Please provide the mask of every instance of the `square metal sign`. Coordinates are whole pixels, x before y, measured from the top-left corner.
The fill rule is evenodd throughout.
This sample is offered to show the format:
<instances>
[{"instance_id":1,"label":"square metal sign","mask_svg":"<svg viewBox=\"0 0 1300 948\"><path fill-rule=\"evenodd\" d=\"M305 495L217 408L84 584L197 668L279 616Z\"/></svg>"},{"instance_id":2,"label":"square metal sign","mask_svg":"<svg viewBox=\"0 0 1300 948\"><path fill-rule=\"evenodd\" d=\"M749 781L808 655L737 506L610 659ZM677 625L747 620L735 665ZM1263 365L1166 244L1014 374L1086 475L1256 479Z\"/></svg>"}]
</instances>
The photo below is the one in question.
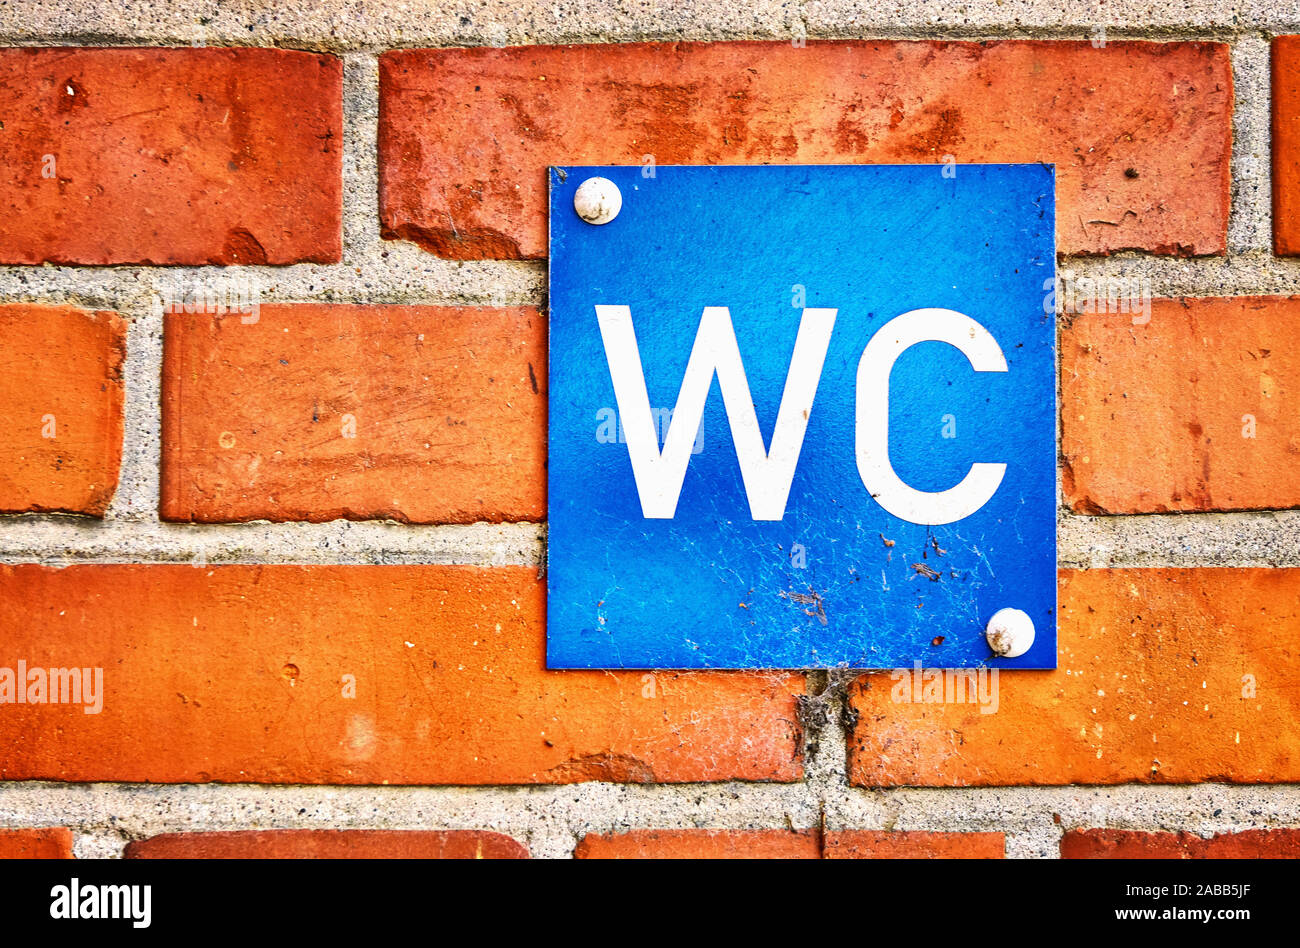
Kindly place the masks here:
<instances>
[{"instance_id":1,"label":"square metal sign","mask_svg":"<svg viewBox=\"0 0 1300 948\"><path fill-rule=\"evenodd\" d=\"M567 167L550 169L547 665L551 668L932 668L1054 668L1056 664L1056 417L1054 174L1051 165L949 165L926 166Z\"/></svg>"}]
</instances>

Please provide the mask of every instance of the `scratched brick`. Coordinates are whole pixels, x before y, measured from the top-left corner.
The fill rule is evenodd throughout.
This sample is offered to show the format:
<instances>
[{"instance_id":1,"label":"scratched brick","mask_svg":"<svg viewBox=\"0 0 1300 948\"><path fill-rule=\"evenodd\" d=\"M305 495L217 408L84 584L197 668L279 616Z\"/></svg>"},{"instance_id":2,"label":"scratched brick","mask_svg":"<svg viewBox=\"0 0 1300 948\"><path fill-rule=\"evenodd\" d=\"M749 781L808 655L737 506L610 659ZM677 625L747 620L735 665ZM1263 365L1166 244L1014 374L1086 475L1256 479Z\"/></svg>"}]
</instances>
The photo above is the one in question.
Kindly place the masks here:
<instances>
[{"instance_id":1,"label":"scratched brick","mask_svg":"<svg viewBox=\"0 0 1300 948\"><path fill-rule=\"evenodd\" d=\"M1070 254L1103 254L1126 249L1181 255L1224 254L1230 193L1232 82L1228 45L1197 42L1054 42L810 41L805 49L783 42L648 43L578 46L396 50L382 55L379 135L381 220L384 237L414 241L437 255L457 259L545 257L547 165L631 164L765 164L990 162L1053 162L1058 175L1058 248Z\"/></svg>"},{"instance_id":2,"label":"scratched brick","mask_svg":"<svg viewBox=\"0 0 1300 948\"><path fill-rule=\"evenodd\" d=\"M166 520L199 521L388 519L425 524L545 519L546 323L531 307L505 308L295 304L260 306L256 316L172 314L166 316L161 516Z\"/></svg>"},{"instance_id":3,"label":"scratched brick","mask_svg":"<svg viewBox=\"0 0 1300 948\"><path fill-rule=\"evenodd\" d=\"M81 565L58 568L0 565L0 637L10 662L23 658L29 667L102 667L104 692L99 714L68 704L0 704L0 779L177 783L242 782L285 784L537 784L599 780L632 783L799 779L803 773L795 701L804 683L802 674L548 672L544 660L545 587L535 568L447 566L297 566Z\"/></svg>"},{"instance_id":4,"label":"scratched brick","mask_svg":"<svg viewBox=\"0 0 1300 948\"><path fill-rule=\"evenodd\" d=\"M342 62L334 56L283 49L220 48L68 48L31 46L0 49L0 207L5 223L0 230L0 264L276 264L338 261L341 252L342 144Z\"/></svg>"},{"instance_id":5,"label":"scratched brick","mask_svg":"<svg viewBox=\"0 0 1300 948\"><path fill-rule=\"evenodd\" d=\"M999 678L996 704L895 701L893 674L879 673L860 678L850 692L856 723L848 746L852 782L865 786L974 786L1205 782L1282 783L1300 780L1300 737L1289 723L1296 717L1300 683L1296 633L1300 630L1300 570L1256 568L1062 570L1057 670L1004 672Z\"/></svg>"}]
</instances>

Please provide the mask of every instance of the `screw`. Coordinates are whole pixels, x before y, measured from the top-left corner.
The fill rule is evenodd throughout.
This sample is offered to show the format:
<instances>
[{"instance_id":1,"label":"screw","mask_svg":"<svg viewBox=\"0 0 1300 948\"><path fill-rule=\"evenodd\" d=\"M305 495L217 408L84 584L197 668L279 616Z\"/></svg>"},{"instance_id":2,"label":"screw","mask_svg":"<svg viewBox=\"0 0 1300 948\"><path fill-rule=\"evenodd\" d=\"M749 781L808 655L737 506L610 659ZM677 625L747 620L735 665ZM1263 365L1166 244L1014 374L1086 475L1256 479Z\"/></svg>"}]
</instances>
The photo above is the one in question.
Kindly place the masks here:
<instances>
[{"instance_id":1,"label":"screw","mask_svg":"<svg viewBox=\"0 0 1300 948\"><path fill-rule=\"evenodd\" d=\"M1032 619L1024 611L1013 608L1003 608L995 613L986 625L986 638L991 649L998 656L1009 658L1019 657L1029 650L1035 640L1035 631Z\"/></svg>"},{"instance_id":2,"label":"screw","mask_svg":"<svg viewBox=\"0 0 1300 948\"><path fill-rule=\"evenodd\" d=\"M622 198L618 187L609 179L602 177L592 177L583 182L576 191L574 197L574 209L585 222L596 225L603 225L613 220L621 210Z\"/></svg>"}]
</instances>

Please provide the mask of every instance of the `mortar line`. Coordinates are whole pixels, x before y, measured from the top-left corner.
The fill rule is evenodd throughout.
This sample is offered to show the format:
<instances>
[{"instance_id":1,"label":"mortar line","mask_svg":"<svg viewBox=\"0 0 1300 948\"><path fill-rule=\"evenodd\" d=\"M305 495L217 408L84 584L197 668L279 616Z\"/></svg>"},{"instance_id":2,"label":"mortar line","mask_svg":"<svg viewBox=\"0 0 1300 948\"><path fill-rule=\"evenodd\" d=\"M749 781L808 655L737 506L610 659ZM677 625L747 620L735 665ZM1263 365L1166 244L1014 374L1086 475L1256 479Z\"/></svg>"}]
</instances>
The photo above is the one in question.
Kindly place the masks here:
<instances>
[{"instance_id":1,"label":"mortar line","mask_svg":"<svg viewBox=\"0 0 1300 948\"><path fill-rule=\"evenodd\" d=\"M344 56L343 131L343 265L352 266L382 253L379 223L378 125L379 91L378 57L367 52L350 52Z\"/></svg>"},{"instance_id":2,"label":"mortar line","mask_svg":"<svg viewBox=\"0 0 1300 948\"><path fill-rule=\"evenodd\" d=\"M546 524L529 522L419 525L380 521L194 524L136 520L105 520L49 515L0 516L0 563L40 562L60 566L81 562L146 563L189 562L201 553L203 564L271 564L456 563L466 565L539 565ZM1300 567L1300 509L1273 511L1141 514L1097 517L1058 513L1058 562L1065 569L1224 567Z\"/></svg>"},{"instance_id":3,"label":"mortar line","mask_svg":"<svg viewBox=\"0 0 1300 948\"><path fill-rule=\"evenodd\" d=\"M1230 49L1234 96L1232 117L1231 198L1227 245L1229 254L1272 254L1271 151L1271 56L1268 42L1257 37L1243 37Z\"/></svg>"},{"instance_id":4,"label":"mortar line","mask_svg":"<svg viewBox=\"0 0 1300 948\"><path fill-rule=\"evenodd\" d=\"M21 29L0 29L0 47L133 47L194 48L201 38L205 48L263 48L337 55L356 53L377 56L390 50L577 45L611 45L644 42L676 43L681 42L789 41L797 35L789 26L774 30L720 30L701 24L672 30L636 29L606 33L561 30L536 40L531 33L490 37L480 34L405 34L382 41L354 40L289 33L264 35L233 32L215 35L167 33L146 36L136 33L77 31L46 31L35 37ZM1249 35L1263 37L1300 32L1300 17L1259 20L1246 26L1147 23L1131 25L1108 25L1100 20L1028 25L1016 22L969 24L933 22L918 22L896 25L870 24L859 27L815 25L805 16L808 40L879 41L951 41L988 42L1019 40L1092 41L1097 25L1105 26L1107 42L1230 42Z\"/></svg>"},{"instance_id":5,"label":"mortar line","mask_svg":"<svg viewBox=\"0 0 1300 948\"><path fill-rule=\"evenodd\" d=\"M235 564L338 565L376 564L507 565L539 566L545 526L537 523L411 525L388 522L264 523L211 525L155 522L76 522L76 518L43 517L34 521L8 517L0 523L0 563L41 563L60 567L83 563L187 563L198 566Z\"/></svg>"},{"instance_id":6,"label":"mortar line","mask_svg":"<svg viewBox=\"0 0 1300 948\"><path fill-rule=\"evenodd\" d=\"M545 306L545 263L537 261L450 261L434 257L406 242L384 242L370 252L395 258L376 263L367 258L328 266L164 268L32 268L0 267L0 302L50 302L130 312L146 284L217 287L251 280L261 287L259 301L266 304L310 303L356 305ZM1253 249L1216 257L1179 258L1126 253L1105 257L1058 256L1057 273L1097 279L1115 277L1147 279L1156 298L1300 294L1300 258L1277 258L1267 249ZM1253 212L1243 211L1233 222L1238 230L1251 224L1263 233L1259 240L1270 240L1268 214L1258 208ZM1267 175L1252 176L1258 190L1266 187Z\"/></svg>"},{"instance_id":7,"label":"mortar line","mask_svg":"<svg viewBox=\"0 0 1300 948\"><path fill-rule=\"evenodd\" d=\"M125 358L123 366L123 440L118 484L105 518L116 524L157 524L158 518L162 453L161 436L162 316L136 303L122 308L128 321Z\"/></svg>"}]
</instances>

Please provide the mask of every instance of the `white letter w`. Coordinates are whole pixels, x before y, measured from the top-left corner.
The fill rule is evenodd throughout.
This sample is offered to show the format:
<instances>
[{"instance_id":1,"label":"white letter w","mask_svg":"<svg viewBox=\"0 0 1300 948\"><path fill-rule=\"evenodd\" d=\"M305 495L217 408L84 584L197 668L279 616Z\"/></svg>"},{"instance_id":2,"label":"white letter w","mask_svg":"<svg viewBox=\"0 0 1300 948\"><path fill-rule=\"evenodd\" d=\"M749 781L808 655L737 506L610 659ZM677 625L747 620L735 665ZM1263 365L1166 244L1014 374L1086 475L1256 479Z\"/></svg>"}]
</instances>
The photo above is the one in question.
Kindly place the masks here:
<instances>
[{"instance_id":1,"label":"white letter w","mask_svg":"<svg viewBox=\"0 0 1300 948\"><path fill-rule=\"evenodd\" d=\"M661 452L629 306L597 304L596 311L644 518L672 520L713 378L716 371L753 520L782 520L837 312L837 309L804 308L769 452L765 449L728 307L705 307Z\"/></svg>"}]
</instances>

